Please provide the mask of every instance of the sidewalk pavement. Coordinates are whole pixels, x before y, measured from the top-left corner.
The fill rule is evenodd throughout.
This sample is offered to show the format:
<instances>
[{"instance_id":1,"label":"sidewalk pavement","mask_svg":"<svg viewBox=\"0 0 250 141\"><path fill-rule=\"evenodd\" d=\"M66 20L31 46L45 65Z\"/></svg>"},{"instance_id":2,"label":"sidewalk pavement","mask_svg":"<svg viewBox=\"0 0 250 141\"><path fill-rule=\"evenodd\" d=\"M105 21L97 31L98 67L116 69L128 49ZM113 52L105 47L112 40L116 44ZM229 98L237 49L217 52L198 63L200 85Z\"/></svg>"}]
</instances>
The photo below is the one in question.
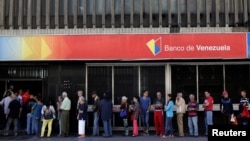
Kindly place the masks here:
<instances>
[{"instance_id":1,"label":"sidewalk pavement","mask_svg":"<svg viewBox=\"0 0 250 141\"><path fill-rule=\"evenodd\" d=\"M151 135L149 136L128 137L118 136L120 135L114 135L114 136L109 138L97 137L86 136L86 138L82 139L78 139L78 137L76 136L72 136L64 138L55 136L53 136L49 138L39 138L35 136L20 135L16 137L14 136L5 137L1 136L0 135L0 140L3 141L24 141L129 141L169 141L207 141L207 137L202 136L194 138L195 137L181 137L167 138L163 138Z\"/></svg>"}]
</instances>

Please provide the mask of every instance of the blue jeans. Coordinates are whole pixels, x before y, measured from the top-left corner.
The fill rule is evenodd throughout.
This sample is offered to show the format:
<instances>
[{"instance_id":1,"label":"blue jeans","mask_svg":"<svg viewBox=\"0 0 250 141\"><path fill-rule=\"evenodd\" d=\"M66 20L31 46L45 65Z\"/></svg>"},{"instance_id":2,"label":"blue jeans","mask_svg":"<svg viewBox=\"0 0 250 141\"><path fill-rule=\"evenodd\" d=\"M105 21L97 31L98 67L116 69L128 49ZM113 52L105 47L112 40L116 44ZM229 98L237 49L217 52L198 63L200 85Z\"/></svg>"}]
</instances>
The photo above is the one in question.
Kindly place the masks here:
<instances>
[{"instance_id":1,"label":"blue jeans","mask_svg":"<svg viewBox=\"0 0 250 141\"><path fill-rule=\"evenodd\" d=\"M103 120L104 136L107 137L112 136L112 132L111 119L107 120Z\"/></svg>"},{"instance_id":2,"label":"blue jeans","mask_svg":"<svg viewBox=\"0 0 250 141\"><path fill-rule=\"evenodd\" d=\"M188 117L188 121L189 133L191 136L198 136L198 117L196 116L192 116L194 117Z\"/></svg>"},{"instance_id":3,"label":"blue jeans","mask_svg":"<svg viewBox=\"0 0 250 141\"><path fill-rule=\"evenodd\" d=\"M92 135L94 135L95 137L95 135L99 136L99 116L97 112L92 113L94 114L94 120L93 127L93 131Z\"/></svg>"},{"instance_id":4,"label":"blue jeans","mask_svg":"<svg viewBox=\"0 0 250 141\"><path fill-rule=\"evenodd\" d=\"M167 135L168 131L170 131L170 135L173 135L173 128L172 121L173 117L166 117L165 130L165 135Z\"/></svg>"},{"instance_id":5,"label":"blue jeans","mask_svg":"<svg viewBox=\"0 0 250 141\"><path fill-rule=\"evenodd\" d=\"M145 112L147 113L142 113L141 115L142 125L143 127L147 127L148 129L149 125L149 112Z\"/></svg>"},{"instance_id":6,"label":"blue jeans","mask_svg":"<svg viewBox=\"0 0 250 141\"><path fill-rule=\"evenodd\" d=\"M40 135L41 129L41 120L42 119L38 118L33 117L32 120L32 130L34 130L34 132L38 137Z\"/></svg>"},{"instance_id":7,"label":"blue jeans","mask_svg":"<svg viewBox=\"0 0 250 141\"><path fill-rule=\"evenodd\" d=\"M205 126L206 128L205 133L207 136L208 132L208 125L213 125L213 112L211 111L205 111Z\"/></svg>"},{"instance_id":8,"label":"blue jeans","mask_svg":"<svg viewBox=\"0 0 250 141\"><path fill-rule=\"evenodd\" d=\"M33 114L29 113L27 115L27 121L26 130L27 134L34 134L34 130L32 128L32 115Z\"/></svg>"}]
</instances>

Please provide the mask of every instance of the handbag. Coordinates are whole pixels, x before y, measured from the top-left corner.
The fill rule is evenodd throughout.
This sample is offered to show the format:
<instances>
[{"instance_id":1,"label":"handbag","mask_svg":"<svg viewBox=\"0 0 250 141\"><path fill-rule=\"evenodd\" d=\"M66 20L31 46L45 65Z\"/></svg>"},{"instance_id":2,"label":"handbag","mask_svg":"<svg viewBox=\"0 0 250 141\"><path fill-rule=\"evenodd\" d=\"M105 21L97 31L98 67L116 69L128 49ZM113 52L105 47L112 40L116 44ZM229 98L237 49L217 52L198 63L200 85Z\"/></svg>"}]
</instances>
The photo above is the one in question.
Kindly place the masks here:
<instances>
[{"instance_id":1,"label":"handbag","mask_svg":"<svg viewBox=\"0 0 250 141\"><path fill-rule=\"evenodd\" d=\"M248 110L246 106L243 106L243 109L241 114L241 118L250 118L250 115Z\"/></svg>"},{"instance_id":2,"label":"handbag","mask_svg":"<svg viewBox=\"0 0 250 141\"><path fill-rule=\"evenodd\" d=\"M120 117L122 117L122 118L126 116L127 114L127 110L125 109L120 112Z\"/></svg>"},{"instance_id":3,"label":"handbag","mask_svg":"<svg viewBox=\"0 0 250 141\"><path fill-rule=\"evenodd\" d=\"M232 125L238 125L237 117L236 116L232 114L231 119L232 120L230 120Z\"/></svg>"}]
</instances>

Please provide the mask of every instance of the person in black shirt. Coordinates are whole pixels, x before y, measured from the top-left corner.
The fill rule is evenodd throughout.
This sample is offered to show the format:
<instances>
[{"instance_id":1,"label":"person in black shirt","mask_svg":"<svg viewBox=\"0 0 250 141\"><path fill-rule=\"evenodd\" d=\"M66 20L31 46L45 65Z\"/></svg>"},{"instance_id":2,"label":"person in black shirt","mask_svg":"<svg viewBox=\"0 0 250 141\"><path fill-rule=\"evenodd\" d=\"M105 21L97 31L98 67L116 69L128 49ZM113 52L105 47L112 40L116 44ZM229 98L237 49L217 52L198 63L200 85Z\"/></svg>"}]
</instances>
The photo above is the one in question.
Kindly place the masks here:
<instances>
[{"instance_id":1,"label":"person in black shirt","mask_svg":"<svg viewBox=\"0 0 250 141\"><path fill-rule=\"evenodd\" d=\"M28 101L25 105L26 112L27 114L26 131L28 135L33 134L35 134L35 129L32 125L32 108L36 102L34 98L34 95L30 94L30 97Z\"/></svg>"},{"instance_id":2,"label":"person in black shirt","mask_svg":"<svg viewBox=\"0 0 250 141\"><path fill-rule=\"evenodd\" d=\"M231 100L228 95L228 92L227 91L223 91L220 105L220 110L223 115L224 120L225 124L230 124L231 122L230 123L231 116L233 113L233 105Z\"/></svg>"},{"instance_id":3,"label":"person in black shirt","mask_svg":"<svg viewBox=\"0 0 250 141\"><path fill-rule=\"evenodd\" d=\"M162 93L161 92L157 92L156 94L156 98L153 103L154 105L154 123L157 137L158 135L162 136L164 133L164 126L163 111L165 103L165 101L162 97Z\"/></svg>"},{"instance_id":4,"label":"person in black shirt","mask_svg":"<svg viewBox=\"0 0 250 141\"><path fill-rule=\"evenodd\" d=\"M21 114L21 110L22 110L20 102L16 99L16 96L13 92L11 95L12 100L13 99L10 103L8 107L8 111L6 115L6 117L8 120L6 126L5 132L4 135L7 136L8 134L11 123L14 122L14 133L16 137L19 134L17 133L18 127L18 119L20 118Z\"/></svg>"}]
</instances>

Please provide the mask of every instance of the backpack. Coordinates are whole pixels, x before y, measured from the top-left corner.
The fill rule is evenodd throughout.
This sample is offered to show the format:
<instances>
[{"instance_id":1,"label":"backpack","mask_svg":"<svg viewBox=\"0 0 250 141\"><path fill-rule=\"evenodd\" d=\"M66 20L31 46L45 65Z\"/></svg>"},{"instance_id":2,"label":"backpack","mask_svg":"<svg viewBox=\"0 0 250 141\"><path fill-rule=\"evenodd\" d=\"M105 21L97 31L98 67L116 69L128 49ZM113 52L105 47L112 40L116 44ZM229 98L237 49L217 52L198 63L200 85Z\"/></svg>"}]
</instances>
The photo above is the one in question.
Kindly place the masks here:
<instances>
[{"instance_id":1,"label":"backpack","mask_svg":"<svg viewBox=\"0 0 250 141\"><path fill-rule=\"evenodd\" d=\"M50 106L49 109L47 106L44 110L44 119L53 119L54 118L53 113Z\"/></svg>"}]
</instances>

